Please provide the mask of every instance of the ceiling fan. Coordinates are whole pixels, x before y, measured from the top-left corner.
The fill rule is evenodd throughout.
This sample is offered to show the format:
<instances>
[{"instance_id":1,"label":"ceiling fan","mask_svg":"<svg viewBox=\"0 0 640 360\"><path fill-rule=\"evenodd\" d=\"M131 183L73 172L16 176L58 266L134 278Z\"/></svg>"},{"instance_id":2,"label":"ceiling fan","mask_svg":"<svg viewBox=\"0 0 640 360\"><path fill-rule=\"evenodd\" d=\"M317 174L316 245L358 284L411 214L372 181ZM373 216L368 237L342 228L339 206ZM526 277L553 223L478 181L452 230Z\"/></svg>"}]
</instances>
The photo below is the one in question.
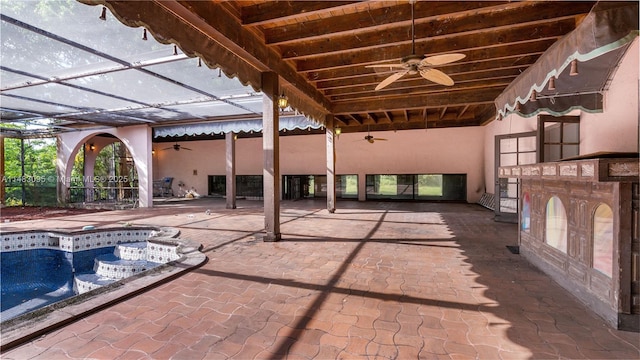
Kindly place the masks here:
<instances>
[{"instance_id":1,"label":"ceiling fan","mask_svg":"<svg viewBox=\"0 0 640 360\"><path fill-rule=\"evenodd\" d=\"M411 75L420 74L423 78L442 85L448 86L452 86L454 83L453 79L443 72L431 67L435 66L442 65L463 59L466 55L458 53L445 54L432 56L420 55L415 55L415 29L414 6L416 0L410 0L411 4L412 32L412 54L402 58L401 63L379 64L365 66L368 68L395 68L399 70L385 79L376 86L375 90L379 90L389 85L407 74Z\"/></svg>"},{"instance_id":2,"label":"ceiling fan","mask_svg":"<svg viewBox=\"0 0 640 360\"><path fill-rule=\"evenodd\" d=\"M375 138L374 136L370 135L370 129L368 129L368 133L367 134L364 138L364 140L368 141L368 142L373 144L376 141L386 141L389 139L381 138Z\"/></svg>"},{"instance_id":3,"label":"ceiling fan","mask_svg":"<svg viewBox=\"0 0 640 360\"><path fill-rule=\"evenodd\" d=\"M169 147L162 150L174 149L176 151L180 151L182 149L186 150L190 150L191 151L192 149L184 147L177 143Z\"/></svg>"}]
</instances>

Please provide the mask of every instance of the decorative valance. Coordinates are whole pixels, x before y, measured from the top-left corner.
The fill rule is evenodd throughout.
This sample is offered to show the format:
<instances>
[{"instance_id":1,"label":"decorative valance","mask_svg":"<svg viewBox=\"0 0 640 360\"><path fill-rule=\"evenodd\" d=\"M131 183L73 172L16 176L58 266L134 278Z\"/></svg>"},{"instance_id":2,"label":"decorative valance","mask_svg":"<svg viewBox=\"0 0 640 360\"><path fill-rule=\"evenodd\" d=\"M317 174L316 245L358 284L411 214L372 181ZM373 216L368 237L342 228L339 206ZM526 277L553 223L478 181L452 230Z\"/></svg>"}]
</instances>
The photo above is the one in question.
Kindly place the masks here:
<instances>
[{"instance_id":1,"label":"decorative valance","mask_svg":"<svg viewBox=\"0 0 640 360\"><path fill-rule=\"evenodd\" d=\"M576 29L550 47L538 60L515 79L495 100L498 120L514 112L526 117L532 116L542 111L557 115L565 114L576 108L591 112L598 112L603 110L603 92L617 65L629 46L638 35L638 2L598 2Z\"/></svg>"},{"instance_id":2,"label":"decorative valance","mask_svg":"<svg viewBox=\"0 0 640 360\"><path fill-rule=\"evenodd\" d=\"M218 121L161 127L153 128L154 138L168 137L189 136L204 135L223 134L231 132L235 133L246 132L262 132L262 119L244 119L246 120ZM308 119L304 116L291 116L289 117L281 117L279 120L279 130L310 129L321 129L323 125Z\"/></svg>"}]
</instances>

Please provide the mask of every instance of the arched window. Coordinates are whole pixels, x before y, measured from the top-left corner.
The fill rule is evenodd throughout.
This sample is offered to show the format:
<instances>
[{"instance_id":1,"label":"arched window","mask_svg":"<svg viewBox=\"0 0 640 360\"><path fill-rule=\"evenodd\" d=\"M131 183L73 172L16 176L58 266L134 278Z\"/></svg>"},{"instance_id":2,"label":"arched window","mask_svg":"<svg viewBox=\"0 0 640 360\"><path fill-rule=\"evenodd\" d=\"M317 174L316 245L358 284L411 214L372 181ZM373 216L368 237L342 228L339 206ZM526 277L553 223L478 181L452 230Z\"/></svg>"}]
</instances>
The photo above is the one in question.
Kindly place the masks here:
<instances>
[{"instance_id":1,"label":"arched window","mask_svg":"<svg viewBox=\"0 0 640 360\"><path fill-rule=\"evenodd\" d=\"M610 277L612 276L613 270L613 211L607 204L600 204L596 209L593 215L593 268Z\"/></svg>"},{"instance_id":2,"label":"arched window","mask_svg":"<svg viewBox=\"0 0 640 360\"><path fill-rule=\"evenodd\" d=\"M561 200L557 196L553 196L548 200L546 207L546 227L545 242L551 246L565 253L567 252L567 221L566 212Z\"/></svg>"},{"instance_id":3,"label":"arched window","mask_svg":"<svg viewBox=\"0 0 640 360\"><path fill-rule=\"evenodd\" d=\"M528 192L525 192L522 197L521 220L521 230L529 233L530 227L531 208L530 203L530 196Z\"/></svg>"}]
</instances>

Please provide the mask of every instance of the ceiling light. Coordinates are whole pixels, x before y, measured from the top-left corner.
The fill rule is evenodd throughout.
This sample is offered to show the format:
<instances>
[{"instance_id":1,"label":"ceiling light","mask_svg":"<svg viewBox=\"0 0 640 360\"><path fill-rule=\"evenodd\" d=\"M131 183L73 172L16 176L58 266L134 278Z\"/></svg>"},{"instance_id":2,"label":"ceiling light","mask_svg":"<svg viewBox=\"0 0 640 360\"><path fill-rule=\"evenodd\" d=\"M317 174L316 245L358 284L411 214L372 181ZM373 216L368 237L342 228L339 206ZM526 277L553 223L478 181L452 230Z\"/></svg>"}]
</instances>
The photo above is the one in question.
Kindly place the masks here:
<instances>
[{"instance_id":1,"label":"ceiling light","mask_svg":"<svg viewBox=\"0 0 640 360\"><path fill-rule=\"evenodd\" d=\"M288 107L288 100L287 95L286 97L284 93L282 93L277 100L277 104L280 109L283 110Z\"/></svg>"},{"instance_id":2,"label":"ceiling light","mask_svg":"<svg viewBox=\"0 0 640 360\"><path fill-rule=\"evenodd\" d=\"M555 77L551 77L549 80L548 86L548 90L556 90L555 79Z\"/></svg>"},{"instance_id":3,"label":"ceiling light","mask_svg":"<svg viewBox=\"0 0 640 360\"><path fill-rule=\"evenodd\" d=\"M571 61L570 74L568 75L572 76L575 76L579 74L578 71L578 63L577 59L575 59Z\"/></svg>"}]
</instances>

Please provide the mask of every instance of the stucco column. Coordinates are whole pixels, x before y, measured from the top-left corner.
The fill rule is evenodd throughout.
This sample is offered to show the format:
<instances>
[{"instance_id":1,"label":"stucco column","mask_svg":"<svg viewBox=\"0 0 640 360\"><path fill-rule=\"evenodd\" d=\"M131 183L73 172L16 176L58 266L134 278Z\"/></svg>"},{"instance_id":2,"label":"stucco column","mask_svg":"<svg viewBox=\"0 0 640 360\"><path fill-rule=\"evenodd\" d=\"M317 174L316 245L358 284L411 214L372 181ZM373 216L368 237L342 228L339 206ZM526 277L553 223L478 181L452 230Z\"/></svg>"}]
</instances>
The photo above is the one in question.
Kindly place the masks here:
<instances>
[{"instance_id":1,"label":"stucco column","mask_svg":"<svg viewBox=\"0 0 640 360\"><path fill-rule=\"evenodd\" d=\"M335 162L335 147L334 124L334 119L332 114L328 114L325 119L326 139L326 157L327 179L327 209L330 213L334 213L336 208L336 185Z\"/></svg>"},{"instance_id":2,"label":"stucco column","mask_svg":"<svg viewBox=\"0 0 640 360\"><path fill-rule=\"evenodd\" d=\"M235 133L231 132L225 133L225 143L226 175L226 209L236 209L236 171L235 162L236 158L235 147Z\"/></svg>"},{"instance_id":3,"label":"stucco column","mask_svg":"<svg viewBox=\"0 0 640 360\"><path fill-rule=\"evenodd\" d=\"M279 80L277 74L272 72L262 73L263 109L263 183L264 200L265 230L264 241L277 241L281 239L280 226L280 179L279 156L279 110L277 104L277 99L279 91Z\"/></svg>"},{"instance_id":4,"label":"stucco column","mask_svg":"<svg viewBox=\"0 0 640 360\"><path fill-rule=\"evenodd\" d=\"M70 184L70 175L67 177L67 163L70 156L69 154L71 146L65 144L65 143L61 137L66 134L59 134L56 139L56 150L57 154L56 158L57 194L57 203L60 205L65 205L68 201L67 195Z\"/></svg>"}]
</instances>

